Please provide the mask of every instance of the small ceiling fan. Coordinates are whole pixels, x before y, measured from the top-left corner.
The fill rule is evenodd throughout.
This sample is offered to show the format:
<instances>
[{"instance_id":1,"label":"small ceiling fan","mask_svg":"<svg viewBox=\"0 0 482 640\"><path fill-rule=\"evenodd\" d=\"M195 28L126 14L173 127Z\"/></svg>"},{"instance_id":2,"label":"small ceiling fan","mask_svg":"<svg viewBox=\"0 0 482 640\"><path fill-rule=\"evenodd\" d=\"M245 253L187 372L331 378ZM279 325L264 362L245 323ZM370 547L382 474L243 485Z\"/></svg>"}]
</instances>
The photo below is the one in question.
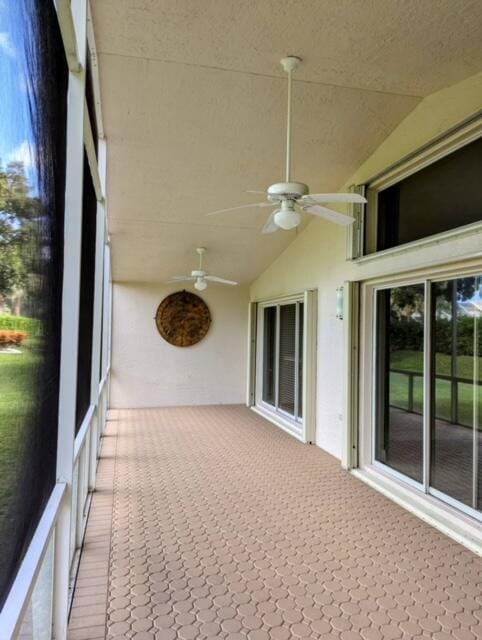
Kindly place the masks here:
<instances>
[{"instance_id":1,"label":"small ceiling fan","mask_svg":"<svg viewBox=\"0 0 482 640\"><path fill-rule=\"evenodd\" d=\"M199 267L191 272L191 276L174 276L168 283L179 282L194 282L194 286L196 290L201 291L206 290L208 281L219 284L234 286L238 284L237 282L221 278L217 276L207 274L202 265L203 256L206 250L204 247L198 247L196 250L199 256Z\"/></svg>"},{"instance_id":2,"label":"small ceiling fan","mask_svg":"<svg viewBox=\"0 0 482 640\"><path fill-rule=\"evenodd\" d=\"M309 187L303 183L293 182L291 178L292 80L293 74L301 62L301 58L294 56L289 56L281 60L281 64L288 75L288 101L286 155L286 181L271 185L267 190L267 202L253 203L211 212L205 215L216 215L251 207L277 207L271 214L262 230L263 233L273 233L279 229L290 230L296 228L301 222L300 212L305 212L331 221L340 225L348 225L355 221L353 217L328 208L322 205L330 203L365 203L366 199L361 195L353 193L339 193L309 194ZM264 193L259 191L248 191L248 193Z\"/></svg>"}]
</instances>

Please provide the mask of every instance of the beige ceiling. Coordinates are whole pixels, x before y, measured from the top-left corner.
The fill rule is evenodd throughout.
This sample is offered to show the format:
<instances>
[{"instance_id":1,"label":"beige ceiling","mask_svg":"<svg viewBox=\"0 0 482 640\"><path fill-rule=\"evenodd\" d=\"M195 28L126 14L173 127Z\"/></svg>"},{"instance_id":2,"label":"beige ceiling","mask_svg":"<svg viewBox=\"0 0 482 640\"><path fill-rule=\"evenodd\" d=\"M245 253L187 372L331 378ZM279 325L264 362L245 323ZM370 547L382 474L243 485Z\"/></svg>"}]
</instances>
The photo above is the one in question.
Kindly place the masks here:
<instances>
[{"instance_id":1,"label":"beige ceiling","mask_svg":"<svg viewBox=\"0 0 482 640\"><path fill-rule=\"evenodd\" d=\"M91 0L99 56L104 118L109 145L108 168L109 213L115 280L160 281L192 270L196 259L194 248L202 244L209 249L205 265L215 274L249 283L294 239L296 231L264 236L259 233L270 211L253 209L208 218L203 215L210 210L258 201L259 197L244 193L248 189L261 189L283 179L285 135L286 82L278 60L287 53L300 55L304 61L294 86L294 178L307 183L312 191L337 190L423 97L482 69L482 1L476 0L102 0Z\"/></svg>"}]
</instances>

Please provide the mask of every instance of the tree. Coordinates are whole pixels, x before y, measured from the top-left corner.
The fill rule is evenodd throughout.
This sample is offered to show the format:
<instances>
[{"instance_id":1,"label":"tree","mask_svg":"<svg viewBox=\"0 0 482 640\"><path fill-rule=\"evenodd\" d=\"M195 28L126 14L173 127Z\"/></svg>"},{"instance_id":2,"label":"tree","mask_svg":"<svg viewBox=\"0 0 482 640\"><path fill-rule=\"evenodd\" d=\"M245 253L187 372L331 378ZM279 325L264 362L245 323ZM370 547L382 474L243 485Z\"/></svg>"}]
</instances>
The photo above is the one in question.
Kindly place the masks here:
<instances>
[{"instance_id":1,"label":"tree","mask_svg":"<svg viewBox=\"0 0 482 640\"><path fill-rule=\"evenodd\" d=\"M34 244L38 244L41 232L41 215L42 207L39 199L30 195L30 187L27 180L23 163L19 162L11 162L4 169L0 164L0 304L5 304L9 297L14 293L28 288L29 276L39 271L38 258L38 251L34 250Z\"/></svg>"}]
</instances>

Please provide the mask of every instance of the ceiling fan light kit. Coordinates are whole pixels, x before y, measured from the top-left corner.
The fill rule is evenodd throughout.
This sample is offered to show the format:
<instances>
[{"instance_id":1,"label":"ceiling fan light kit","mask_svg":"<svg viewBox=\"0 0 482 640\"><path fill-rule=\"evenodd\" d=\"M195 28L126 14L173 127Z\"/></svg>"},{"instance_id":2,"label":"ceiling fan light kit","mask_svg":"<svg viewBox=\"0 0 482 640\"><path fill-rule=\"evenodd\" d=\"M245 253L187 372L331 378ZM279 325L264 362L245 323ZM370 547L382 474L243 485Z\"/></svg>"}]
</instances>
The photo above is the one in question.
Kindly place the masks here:
<instances>
[{"instance_id":1,"label":"ceiling fan light kit","mask_svg":"<svg viewBox=\"0 0 482 640\"><path fill-rule=\"evenodd\" d=\"M290 230L298 227L302 220L301 213L307 213L341 225L347 225L353 222L353 217L320 205L331 203L365 203L366 199L361 195L353 193L310 194L308 185L292 180L291 173L292 143L292 88L293 74L302 62L301 58L289 55L281 60L281 64L288 77L288 92L286 146L285 181L270 185L266 192L267 202L247 204L220 210L209 213L206 215L216 215L234 211L245 208L270 206L274 204L279 204L279 208L273 211L262 229L262 233L269 234L281 229Z\"/></svg>"}]
</instances>

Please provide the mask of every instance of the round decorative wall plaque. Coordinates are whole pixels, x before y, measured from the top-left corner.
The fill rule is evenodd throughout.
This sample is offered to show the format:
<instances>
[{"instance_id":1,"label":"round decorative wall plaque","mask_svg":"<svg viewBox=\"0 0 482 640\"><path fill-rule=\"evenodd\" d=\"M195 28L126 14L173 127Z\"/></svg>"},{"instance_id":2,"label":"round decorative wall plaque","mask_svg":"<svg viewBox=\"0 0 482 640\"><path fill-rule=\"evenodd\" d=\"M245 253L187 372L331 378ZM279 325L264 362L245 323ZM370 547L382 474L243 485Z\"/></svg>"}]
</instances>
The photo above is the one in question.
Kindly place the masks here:
<instances>
[{"instance_id":1,"label":"round decorative wall plaque","mask_svg":"<svg viewBox=\"0 0 482 640\"><path fill-rule=\"evenodd\" d=\"M202 340L208 332L211 322L211 314L206 304L199 296L187 291L180 291L169 295L161 302L157 310L155 320L159 332L166 341L175 346L182 347L192 346Z\"/></svg>"}]
</instances>

